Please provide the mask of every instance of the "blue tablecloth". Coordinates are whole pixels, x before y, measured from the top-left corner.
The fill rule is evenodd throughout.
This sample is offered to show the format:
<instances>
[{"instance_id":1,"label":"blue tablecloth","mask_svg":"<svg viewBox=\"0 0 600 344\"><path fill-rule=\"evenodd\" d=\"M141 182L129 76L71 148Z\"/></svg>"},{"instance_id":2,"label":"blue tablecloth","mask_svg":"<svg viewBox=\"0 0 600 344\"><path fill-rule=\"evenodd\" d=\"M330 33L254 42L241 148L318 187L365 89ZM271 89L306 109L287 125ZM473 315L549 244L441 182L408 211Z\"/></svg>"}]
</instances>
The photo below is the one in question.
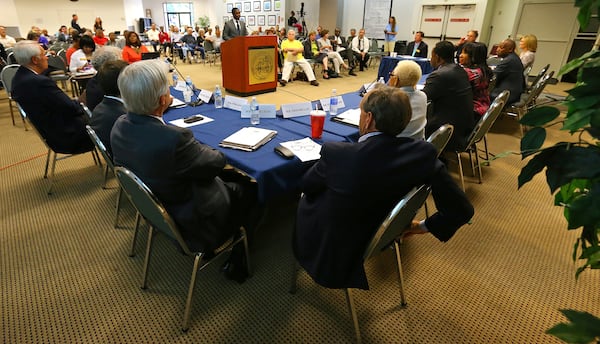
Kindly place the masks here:
<instances>
[{"instance_id":1,"label":"blue tablecloth","mask_svg":"<svg viewBox=\"0 0 600 344\"><path fill-rule=\"evenodd\" d=\"M183 108L169 110L162 116L166 122L196 114L200 114L214 119L214 121L204 124L189 127L198 141L222 151L225 155L229 164L249 175L257 181L259 201L263 202L297 189L301 178L304 173L314 162L307 162L303 163L297 158L286 160L274 152L274 147L282 142L301 139L311 135L310 123L306 124L281 118L267 119L262 118L259 127L278 131L277 136L254 152L250 152L220 147L219 143L225 138L241 128L251 126L249 118L240 119L240 112L228 109L215 109L213 104L204 104L196 107L187 106ZM345 141L344 137L331 133L325 132L321 140L314 140L320 143L327 141ZM172 90L172 94L182 100L181 92Z\"/></svg>"},{"instance_id":2,"label":"blue tablecloth","mask_svg":"<svg viewBox=\"0 0 600 344\"><path fill-rule=\"evenodd\" d=\"M412 60L416 62L421 68L423 75L430 74L433 70L431 64L427 58L417 58L402 56L392 57L387 56L383 57L379 67L378 78L383 76L386 83L389 79L390 74L396 66L399 61L406 60Z\"/></svg>"}]
</instances>

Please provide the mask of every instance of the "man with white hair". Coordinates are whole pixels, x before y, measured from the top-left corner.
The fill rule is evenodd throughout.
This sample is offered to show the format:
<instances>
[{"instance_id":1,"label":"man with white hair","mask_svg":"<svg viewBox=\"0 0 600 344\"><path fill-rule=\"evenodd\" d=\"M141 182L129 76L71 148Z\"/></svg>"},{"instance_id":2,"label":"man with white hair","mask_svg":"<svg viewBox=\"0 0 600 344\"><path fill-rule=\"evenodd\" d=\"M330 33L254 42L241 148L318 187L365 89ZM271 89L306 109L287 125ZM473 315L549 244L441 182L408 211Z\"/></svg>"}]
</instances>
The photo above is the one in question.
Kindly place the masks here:
<instances>
[{"instance_id":1,"label":"man with white hair","mask_svg":"<svg viewBox=\"0 0 600 344\"><path fill-rule=\"evenodd\" d=\"M310 65L303 56L304 47L302 43L295 39L295 30L289 30L287 36L287 40L284 40L281 44L281 50L284 56L284 62L281 81L279 81L281 86L286 86L295 63L297 63L304 71L311 85L318 86L319 84L316 80L314 73Z\"/></svg>"},{"instance_id":2,"label":"man with white hair","mask_svg":"<svg viewBox=\"0 0 600 344\"><path fill-rule=\"evenodd\" d=\"M166 124L162 117L172 101L169 89L168 66L162 61L148 60L131 64L121 71L118 80L118 87L128 113L118 118L112 128L110 138L114 163L128 168L144 181L163 204L180 229L184 240L192 245L194 250L209 252L219 247L236 232L245 217L245 212L252 208L251 197L244 198L252 193L245 187L236 183L225 182L221 179L226 162L225 156L219 151L209 146L199 143L189 129ZM248 276L243 262L243 256L239 249L234 248L226 276L241 283Z\"/></svg>"},{"instance_id":3,"label":"man with white hair","mask_svg":"<svg viewBox=\"0 0 600 344\"><path fill-rule=\"evenodd\" d=\"M93 144L89 138L85 129L87 118L81 107L76 101L69 98L62 90L58 88L55 82L43 73L48 67L48 59L44 51L36 41L23 40L16 44L13 51L16 59L20 66L13 79L12 98L20 104L39 133L56 153L75 154L89 151L93 148Z\"/></svg>"}]
</instances>

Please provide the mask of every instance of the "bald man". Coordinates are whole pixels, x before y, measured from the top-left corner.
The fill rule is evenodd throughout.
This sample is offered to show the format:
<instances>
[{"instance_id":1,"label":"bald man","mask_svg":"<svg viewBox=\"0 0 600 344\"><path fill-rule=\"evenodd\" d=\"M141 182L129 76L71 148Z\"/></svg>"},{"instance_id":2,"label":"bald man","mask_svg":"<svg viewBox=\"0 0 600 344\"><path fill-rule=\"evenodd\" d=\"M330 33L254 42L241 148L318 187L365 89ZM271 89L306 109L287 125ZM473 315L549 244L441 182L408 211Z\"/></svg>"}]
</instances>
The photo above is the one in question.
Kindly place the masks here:
<instances>
[{"instance_id":1,"label":"bald man","mask_svg":"<svg viewBox=\"0 0 600 344\"><path fill-rule=\"evenodd\" d=\"M489 97L493 100L504 90L510 90L510 96L506 104L510 104L519 101L520 97L524 90L524 86L525 82L524 77L524 69L519 57L515 52L516 45L514 41L510 39L506 39L500 43L497 50L498 56L502 59L493 71L496 77L496 85Z\"/></svg>"}]
</instances>

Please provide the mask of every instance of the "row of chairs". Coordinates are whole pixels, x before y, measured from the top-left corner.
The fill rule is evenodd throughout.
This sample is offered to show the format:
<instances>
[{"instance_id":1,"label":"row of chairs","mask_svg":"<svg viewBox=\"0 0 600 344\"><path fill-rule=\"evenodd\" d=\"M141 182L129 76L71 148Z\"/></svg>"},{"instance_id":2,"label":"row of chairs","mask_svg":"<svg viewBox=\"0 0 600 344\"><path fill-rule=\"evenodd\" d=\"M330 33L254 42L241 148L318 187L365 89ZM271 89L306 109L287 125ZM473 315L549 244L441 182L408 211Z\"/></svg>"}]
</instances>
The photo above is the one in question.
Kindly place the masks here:
<instances>
[{"instance_id":1,"label":"row of chairs","mask_svg":"<svg viewBox=\"0 0 600 344\"><path fill-rule=\"evenodd\" d=\"M205 54L206 59L202 61L205 63L207 62L212 65L215 65L217 61L221 59L221 52L216 50L212 42L205 40L203 43L203 47ZM176 64L178 60L179 54L182 50L182 48L177 46L174 43L172 47L173 63ZM199 58L200 51L195 51L190 53L195 56L192 57ZM186 58L186 56L183 57Z\"/></svg>"}]
</instances>

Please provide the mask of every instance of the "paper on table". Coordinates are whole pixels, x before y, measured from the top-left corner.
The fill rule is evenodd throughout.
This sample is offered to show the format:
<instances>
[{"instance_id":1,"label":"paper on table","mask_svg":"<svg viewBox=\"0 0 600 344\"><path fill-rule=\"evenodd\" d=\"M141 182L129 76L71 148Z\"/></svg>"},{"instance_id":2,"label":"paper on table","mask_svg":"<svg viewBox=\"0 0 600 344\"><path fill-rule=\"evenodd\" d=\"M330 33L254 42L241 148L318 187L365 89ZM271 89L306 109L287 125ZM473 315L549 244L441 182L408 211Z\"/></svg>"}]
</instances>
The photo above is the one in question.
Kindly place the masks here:
<instances>
[{"instance_id":1,"label":"paper on table","mask_svg":"<svg viewBox=\"0 0 600 344\"><path fill-rule=\"evenodd\" d=\"M173 108L174 108L186 106L186 104L182 101L177 98L174 97L172 102L170 106L168 107Z\"/></svg>"},{"instance_id":2,"label":"paper on table","mask_svg":"<svg viewBox=\"0 0 600 344\"><path fill-rule=\"evenodd\" d=\"M201 115L203 118L202 120L190 123L185 123L183 118L170 121L168 122L170 123L177 126L186 128L188 127L205 124L214 121L214 119Z\"/></svg>"},{"instance_id":3,"label":"paper on table","mask_svg":"<svg viewBox=\"0 0 600 344\"><path fill-rule=\"evenodd\" d=\"M321 146L309 138L308 137L299 140L283 142L282 141L281 145L289 149L303 162L309 161L316 160L320 159L320 154Z\"/></svg>"},{"instance_id":4,"label":"paper on table","mask_svg":"<svg viewBox=\"0 0 600 344\"><path fill-rule=\"evenodd\" d=\"M360 115L361 111L359 107L354 109L350 109L332 118L332 120L346 124L347 124L358 127L359 125Z\"/></svg>"}]
</instances>

